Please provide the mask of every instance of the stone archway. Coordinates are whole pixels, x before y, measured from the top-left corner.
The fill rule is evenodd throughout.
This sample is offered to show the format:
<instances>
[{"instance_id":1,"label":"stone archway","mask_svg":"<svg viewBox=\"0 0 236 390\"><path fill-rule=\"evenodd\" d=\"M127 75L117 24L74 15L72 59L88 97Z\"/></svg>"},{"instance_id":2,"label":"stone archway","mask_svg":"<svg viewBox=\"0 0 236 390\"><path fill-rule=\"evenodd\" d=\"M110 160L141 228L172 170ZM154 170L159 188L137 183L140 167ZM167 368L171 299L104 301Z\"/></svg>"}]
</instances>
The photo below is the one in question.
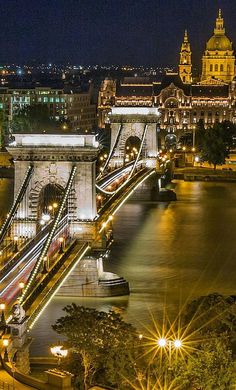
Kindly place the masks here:
<instances>
[{"instance_id":1,"label":"stone archway","mask_svg":"<svg viewBox=\"0 0 236 390\"><path fill-rule=\"evenodd\" d=\"M37 220L41 220L41 219L43 215L47 215L51 218L53 218L62 200L64 193L64 189L61 185L49 183L41 189L41 190L38 197L37 214Z\"/></svg>"},{"instance_id":2,"label":"stone archway","mask_svg":"<svg viewBox=\"0 0 236 390\"><path fill-rule=\"evenodd\" d=\"M135 159L139 151L141 145L141 141L139 137L135 136L131 136L127 138L125 144L124 163L126 163Z\"/></svg>"}]
</instances>

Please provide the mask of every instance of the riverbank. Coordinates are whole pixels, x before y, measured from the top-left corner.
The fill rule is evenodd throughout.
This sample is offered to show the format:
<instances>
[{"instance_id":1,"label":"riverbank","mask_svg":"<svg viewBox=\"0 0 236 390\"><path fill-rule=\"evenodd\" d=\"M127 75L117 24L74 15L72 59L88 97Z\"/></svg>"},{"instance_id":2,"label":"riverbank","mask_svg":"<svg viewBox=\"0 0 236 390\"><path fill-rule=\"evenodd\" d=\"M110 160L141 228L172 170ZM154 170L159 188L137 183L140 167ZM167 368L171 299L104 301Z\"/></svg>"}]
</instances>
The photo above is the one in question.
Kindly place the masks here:
<instances>
[{"instance_id":1,"label":"riverbank","mask_svg":"<svg viewBox=\"0 0 236 390\"><path fill-rule=\"evenodd\" d=\"M236 171L235 171L228 169L217 169L215 170L210 168L204 167L190 167L192 168L186 167L188 168L175 168L173 175L173 178L178 180L193 181L203 181L226 182L236 182Z\"/></svg>"}]
</instances>

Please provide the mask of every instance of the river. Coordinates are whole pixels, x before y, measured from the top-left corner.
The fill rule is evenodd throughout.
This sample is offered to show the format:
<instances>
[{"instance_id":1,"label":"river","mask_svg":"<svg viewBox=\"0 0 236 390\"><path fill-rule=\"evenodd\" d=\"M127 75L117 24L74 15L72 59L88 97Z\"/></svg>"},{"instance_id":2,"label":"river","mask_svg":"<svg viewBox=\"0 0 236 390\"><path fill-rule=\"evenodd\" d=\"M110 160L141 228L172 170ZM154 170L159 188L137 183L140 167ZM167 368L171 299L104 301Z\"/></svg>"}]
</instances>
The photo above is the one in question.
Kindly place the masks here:
<instances>
[{"instance_id":1,"label":"river","mask_svg":"<svg viewBox=\"0 0 236 390\"><path fill-rule=\"evenodd\" d=\"M236 275L235 271L236 247L235 235L236 217L236 185L231 183L192 182L178 181L176 187L178 201L170 203L128 203L122 206L114 221L114 236L115 240L109 257L104 264L106 270L116 273L130 281L131 293L129 297L107 298L63 298L55 297L46 309L30 333L34 340L31 347L31 354L36 355L48 354L49 346L57 339L57 335L51 330L51 324L63 314L62 308L73 301L78 304L96 308L100 310L119 309L126 320L132 323L139 328L152 323L152 315L157 322L161 317L165 307L170 316L175 316L183 305L198 296L207 294L211 292L219 292L223 294L236 294ZM9 205L9 197L8 192L10 187L9 180L0 191L0 204Z\"/></svg>"}]
</instances>

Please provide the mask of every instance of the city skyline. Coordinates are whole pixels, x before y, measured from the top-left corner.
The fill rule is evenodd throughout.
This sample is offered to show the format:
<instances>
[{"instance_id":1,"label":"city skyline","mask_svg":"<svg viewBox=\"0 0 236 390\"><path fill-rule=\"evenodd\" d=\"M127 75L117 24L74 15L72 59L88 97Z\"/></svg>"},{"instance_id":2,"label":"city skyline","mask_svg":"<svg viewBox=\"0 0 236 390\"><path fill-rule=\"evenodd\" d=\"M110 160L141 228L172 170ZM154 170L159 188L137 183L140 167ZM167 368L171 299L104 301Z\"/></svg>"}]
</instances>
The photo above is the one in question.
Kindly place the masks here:
<instances>
[{"instance_id":1,"label":"city skyline","mask_svg":"<svg viewBox=\"0 0 236 390\"><path fill-rule=\"evenodd\" d=\"M213 33L214 26L218 8L222 8L222 13L225 21L226 33L232 41L236 43L236 35L233 22L236 17L236 10L233 0L220 1L210 0L181 1L171 0L166 1L140 0L131 3L121 0L113 1L98 0L97 2L81 0L77 1L71 0L65 2L60 0L48 2L44 0L36 1L18 1L12 0L6 4L1 3L2 27L0 63L23 63L34 59L37 63L44 62L86 64L113 64L148 65L160 66L167 65L177 66L178 62L180 46L183 39L184 30L187 28L193 56L193 66L200 68L202 55L205 49L205 43Z\"/></svg>"}]
</instances>

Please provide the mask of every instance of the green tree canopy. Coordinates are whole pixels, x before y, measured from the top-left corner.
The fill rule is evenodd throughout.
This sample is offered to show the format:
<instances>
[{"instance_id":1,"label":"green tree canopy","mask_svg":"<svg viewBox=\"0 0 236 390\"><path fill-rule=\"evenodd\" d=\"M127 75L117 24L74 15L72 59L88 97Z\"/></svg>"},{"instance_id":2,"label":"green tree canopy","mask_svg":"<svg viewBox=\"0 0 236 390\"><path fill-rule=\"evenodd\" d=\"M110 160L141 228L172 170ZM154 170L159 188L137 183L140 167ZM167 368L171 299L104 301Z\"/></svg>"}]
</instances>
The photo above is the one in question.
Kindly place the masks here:
<instances>
[{"instance_id":1,"label":"green tree canopy","mask_svg":"<svg viewBox=\"0 0 236 390\"><path fill-rule=\"evenodd\" d=\"M10 126L15 133L20 132L46 132L52 130L58 126L58 124L55 120L51 119L49 115L49 111L47 106L42 104L37 104L33 105L30 105L23 108L14 116Z\"/></svg>"},{"instance_id":2,"label":"green tree canopy","mask_svg":"<svg viewBox=\"0 0 236 390\"><path fill-rule=\"evenodd\" d=\"M63 308L67 315L57 320L56 324L52 326L57 333L66 337L66 344L72 352L69 364L71 371L78 376L79 383L85 389L93 383L104 385L116 386L117 389L126 389L126 382L124 378L135 378L137 369L140 362L140 342L137 332L133 326L124 322L119 314L112 311L107 312L99 312L94 309L86 308L76 305L74 303Z\"/></svg>"},{"instance_id":3,"label":"green tree canopy","mask_svg":"<svg viewBox=\"0 0 236 390\"><path fill-rule=\"evenodd\" d=\"M7 118L3 109L0 109L0 149L2 149L5 145L5 137L7 133L7 127L8 129L7 122Z\"/></svg>"},{"instance_id":4,"label":"green tree canopy","mask_svg":"<svg viewBox=\"0 0 236 390\"><path fill-rule=\"evenodd\" d=\"M233 145L234 138L236 134L236 126L232 122L226 121L219 123L215 123L212 127L204 128L204 124L202 120L197 124L196 137L196 145L198 149L201 153L201 157L202 161L206 161L210 164L213 164L215 169L217 165L221 165L225 163L225 159L229 156L230 149Z\"/></svg>"}]
</instances>

